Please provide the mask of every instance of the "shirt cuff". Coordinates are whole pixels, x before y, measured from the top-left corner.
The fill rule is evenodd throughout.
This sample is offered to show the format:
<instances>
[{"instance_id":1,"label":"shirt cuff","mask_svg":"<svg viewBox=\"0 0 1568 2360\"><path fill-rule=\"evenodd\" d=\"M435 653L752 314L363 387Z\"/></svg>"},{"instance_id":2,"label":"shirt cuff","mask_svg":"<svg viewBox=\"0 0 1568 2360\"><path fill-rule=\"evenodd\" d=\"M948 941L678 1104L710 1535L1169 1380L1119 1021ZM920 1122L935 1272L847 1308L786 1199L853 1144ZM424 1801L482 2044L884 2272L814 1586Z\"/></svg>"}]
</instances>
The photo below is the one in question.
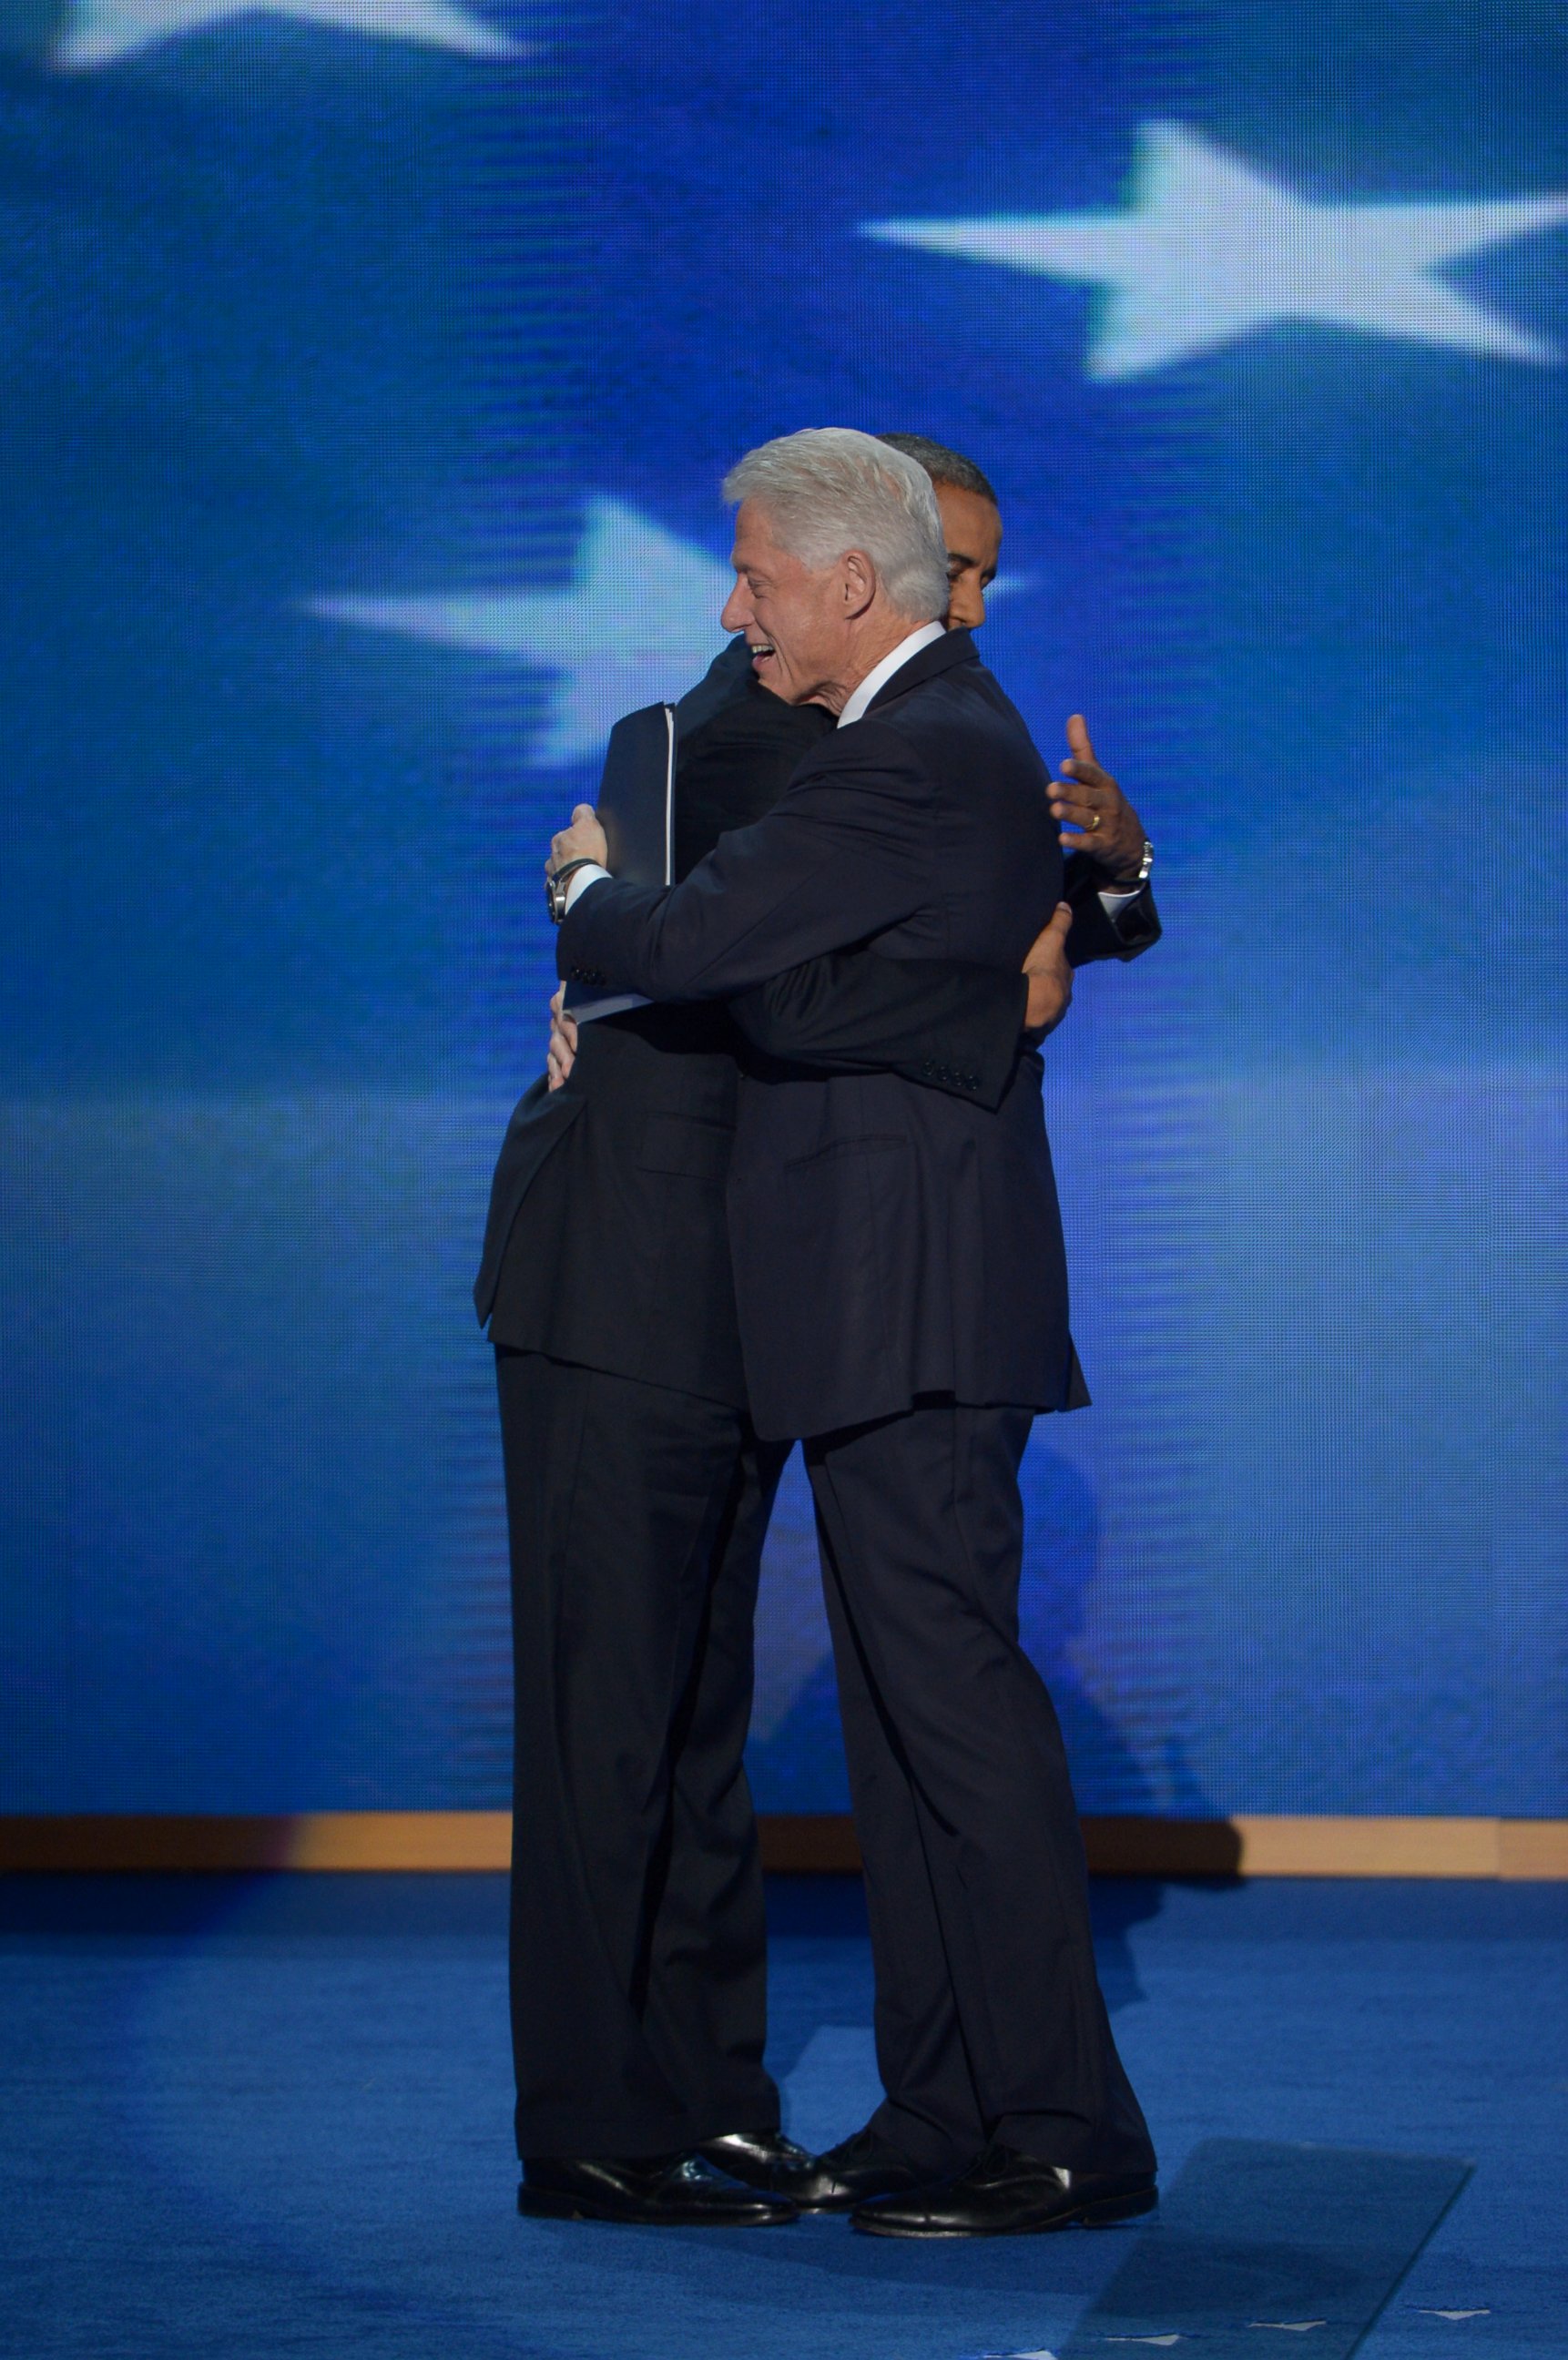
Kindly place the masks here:
<instances>
[{"instance_id":1,"label":"shirt cuff","mask_svg":"<svg viewBox=\"0 0 1568 2360\"><path fill-rule=\"evenodd\" d=\"M600 865L588 864L576 871L567 885L565 910L568 914L584 890L596 882L609 878L610 872Z\"/></svg>"},{"instance_id":2,"label":"shirt cuff","mask_svg":"<svg viewBox=\"0 0 1568 2360\"><path fill-rule=\"evenodd\" d=\"M1138 899L1144 889L1139 885L1124 890L1102 890L1097 897L1108 917L1113 920L1127 904ZM585 870L581 874L586 877L590 873Z\"/></svg>"}]
</instances>

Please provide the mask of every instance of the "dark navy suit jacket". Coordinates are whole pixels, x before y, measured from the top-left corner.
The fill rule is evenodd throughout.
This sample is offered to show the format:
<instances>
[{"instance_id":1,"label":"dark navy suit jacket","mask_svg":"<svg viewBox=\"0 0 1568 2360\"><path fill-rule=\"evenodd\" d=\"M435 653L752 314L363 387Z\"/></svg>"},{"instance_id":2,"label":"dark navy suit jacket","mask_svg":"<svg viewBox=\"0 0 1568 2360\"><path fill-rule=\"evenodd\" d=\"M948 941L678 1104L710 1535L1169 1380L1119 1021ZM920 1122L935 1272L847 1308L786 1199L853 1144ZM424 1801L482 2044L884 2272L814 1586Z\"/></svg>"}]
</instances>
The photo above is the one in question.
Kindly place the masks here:
<instances>
[{"instance_id":1,"label":"dark navy suit jacket","mask_svg":"<svg viewBox=\"0 0 1568 2360\"><path fill-rule=\"evenodd\" d=\"M475 1302L496 1343L745 1408L746 1395L724 1208L743 1042L721 1006L641 1008L583 1024L573 1076L554 1094L540 1080L517 1107L498 1158ZM903 965L853 953L801 969L751 997L771 1044L797 1059L899 1070L934 1087L999 1098L1016 1059L1025 1000L1024 978L970 964ZM819 710L792 708L757 687L743 643L728 650L677 708L676 876L683 875L720 836L766 812L831 723ZM656 721L657 791L663 792L666 725L659 707L617 727Z\"/></svg>"},{"instance_id":2,"label":"dark navy suit jacket","mask_svg":"<svg viewBox=\"0 0 1568 2360\"><path fill-rule=\"evenodd\" d=\"M926 1392L1057 1410L1087 1399L1069 1333L1066 1256L1041 1099L1042 1061L1023 1054L994 1106L888 1073L822 1074L784 1067L742 1076L728 1195L738 1312L752 1416L764 1436L813 1434L899 1412ZM884 684L865 717L822 740L767 817L725 836L683 883L663 891L603 880L582 893L560 931L562 976L604 978L658 1000L729 998L820 955L867 941L890 959L968 961L1014 976L1062 891L1063 864L1044 767L1019 716L960 630L922 650Z\"/></svg>"}]
</instances>

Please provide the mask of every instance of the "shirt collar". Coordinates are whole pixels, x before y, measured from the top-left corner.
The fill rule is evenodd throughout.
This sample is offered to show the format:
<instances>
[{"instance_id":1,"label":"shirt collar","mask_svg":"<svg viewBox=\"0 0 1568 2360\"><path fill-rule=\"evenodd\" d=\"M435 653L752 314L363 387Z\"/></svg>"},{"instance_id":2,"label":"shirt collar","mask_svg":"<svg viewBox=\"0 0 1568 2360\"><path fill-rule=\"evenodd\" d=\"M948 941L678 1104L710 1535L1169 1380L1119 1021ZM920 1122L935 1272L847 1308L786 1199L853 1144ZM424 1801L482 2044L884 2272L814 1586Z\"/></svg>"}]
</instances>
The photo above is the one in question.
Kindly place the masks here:
<instances>
[{"instance_id":1,"label":"shirt collar","mask_svg":"<svg viewBox=\"0 0 1568 2360\"><path fill-rule=\"evenodd\" d=\"M921 650L944 637L945 625L933 619L910 633L882 660L850 694L839 717L839 727L842 727L862 717L872 700L890 678Z\"/></svg>"}]
</instances>

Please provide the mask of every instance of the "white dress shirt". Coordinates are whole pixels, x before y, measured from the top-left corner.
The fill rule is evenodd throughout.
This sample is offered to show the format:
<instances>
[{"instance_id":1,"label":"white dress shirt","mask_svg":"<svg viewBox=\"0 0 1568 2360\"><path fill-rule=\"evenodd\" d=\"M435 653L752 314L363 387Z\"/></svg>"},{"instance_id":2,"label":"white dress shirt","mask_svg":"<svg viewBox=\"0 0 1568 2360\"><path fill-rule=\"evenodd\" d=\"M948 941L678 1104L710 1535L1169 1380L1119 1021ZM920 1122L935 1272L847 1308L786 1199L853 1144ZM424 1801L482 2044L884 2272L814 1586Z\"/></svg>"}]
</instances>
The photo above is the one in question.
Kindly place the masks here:
<instances>
[{"instance_id":1,"label":"white dress shirt","mask_svg":"<svg viewBox=\"0 0 1568 2360\"><path fill-rule=\"evenodd\" d=\"M861 681L850 694L838 719L839 728L862 718L871 702L889 679L921 650L945 637L945 627L940 621L929 621L905 637Z\"/></svg>"}]
</instances>

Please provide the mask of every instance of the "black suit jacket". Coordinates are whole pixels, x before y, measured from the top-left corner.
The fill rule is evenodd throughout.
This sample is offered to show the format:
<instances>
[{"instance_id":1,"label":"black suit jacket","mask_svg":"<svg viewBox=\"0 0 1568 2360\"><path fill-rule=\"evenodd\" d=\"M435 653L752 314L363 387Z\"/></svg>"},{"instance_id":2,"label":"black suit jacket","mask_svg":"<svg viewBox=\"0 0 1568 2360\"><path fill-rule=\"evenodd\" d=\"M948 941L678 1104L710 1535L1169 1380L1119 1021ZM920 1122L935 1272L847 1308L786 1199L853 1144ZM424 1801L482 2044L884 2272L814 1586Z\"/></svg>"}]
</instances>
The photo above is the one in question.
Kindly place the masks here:
<instances>
[{"instance_id":1,"label":"black suit jacket","mask_svg":"<svg viewBox=\"0 0 1568 2360\"><path fill-rule=\"evenodd\" d=\"M538 1081L513 1112L496 1168L475 1306L496 1342L743 1406L746 1395L723 1199L736 1117L740 1039L721 1008L648 1007L584 1023L573 1076L558 1093ZM831 978L797 977L768 1020L786 1054L892 1066L940 1088L999 1098L1016 1058L1025 993L1021 978L971 964L901 967L865 953L835 961ZM698 860L726 826L742 825L772 807L797 763L833 726L817 709L795 710L762 691L730 649L677 709L676 873Z\"/></svg>"},{"instance_id":2,"label":"black suit jacket","mask_svg":"<svg viewBox=\"0 0 1568 2360\"><path fill-rule=\"evenodd\" d=\"M744 1076L729 1195L737 1295L752 1415L764 1436L815 1433L899 1412L923 1392L1054 1410L1087 1399L1069 1333L1065 1251L1041 1102L1042 1060L1025 1053L995 1107L892 1073ZM885 684L865 718L823 740L765 819L727 836L682 884L661 893L609 880L583 892L559 934L561 973L601 973L655 1000L731 997L805 960L866 941L888 960L959 959L1013 976L1062 891L1062 859L1044 768L1021 719L960 631L922 650Z\"/></svg>"}]
</instances>

